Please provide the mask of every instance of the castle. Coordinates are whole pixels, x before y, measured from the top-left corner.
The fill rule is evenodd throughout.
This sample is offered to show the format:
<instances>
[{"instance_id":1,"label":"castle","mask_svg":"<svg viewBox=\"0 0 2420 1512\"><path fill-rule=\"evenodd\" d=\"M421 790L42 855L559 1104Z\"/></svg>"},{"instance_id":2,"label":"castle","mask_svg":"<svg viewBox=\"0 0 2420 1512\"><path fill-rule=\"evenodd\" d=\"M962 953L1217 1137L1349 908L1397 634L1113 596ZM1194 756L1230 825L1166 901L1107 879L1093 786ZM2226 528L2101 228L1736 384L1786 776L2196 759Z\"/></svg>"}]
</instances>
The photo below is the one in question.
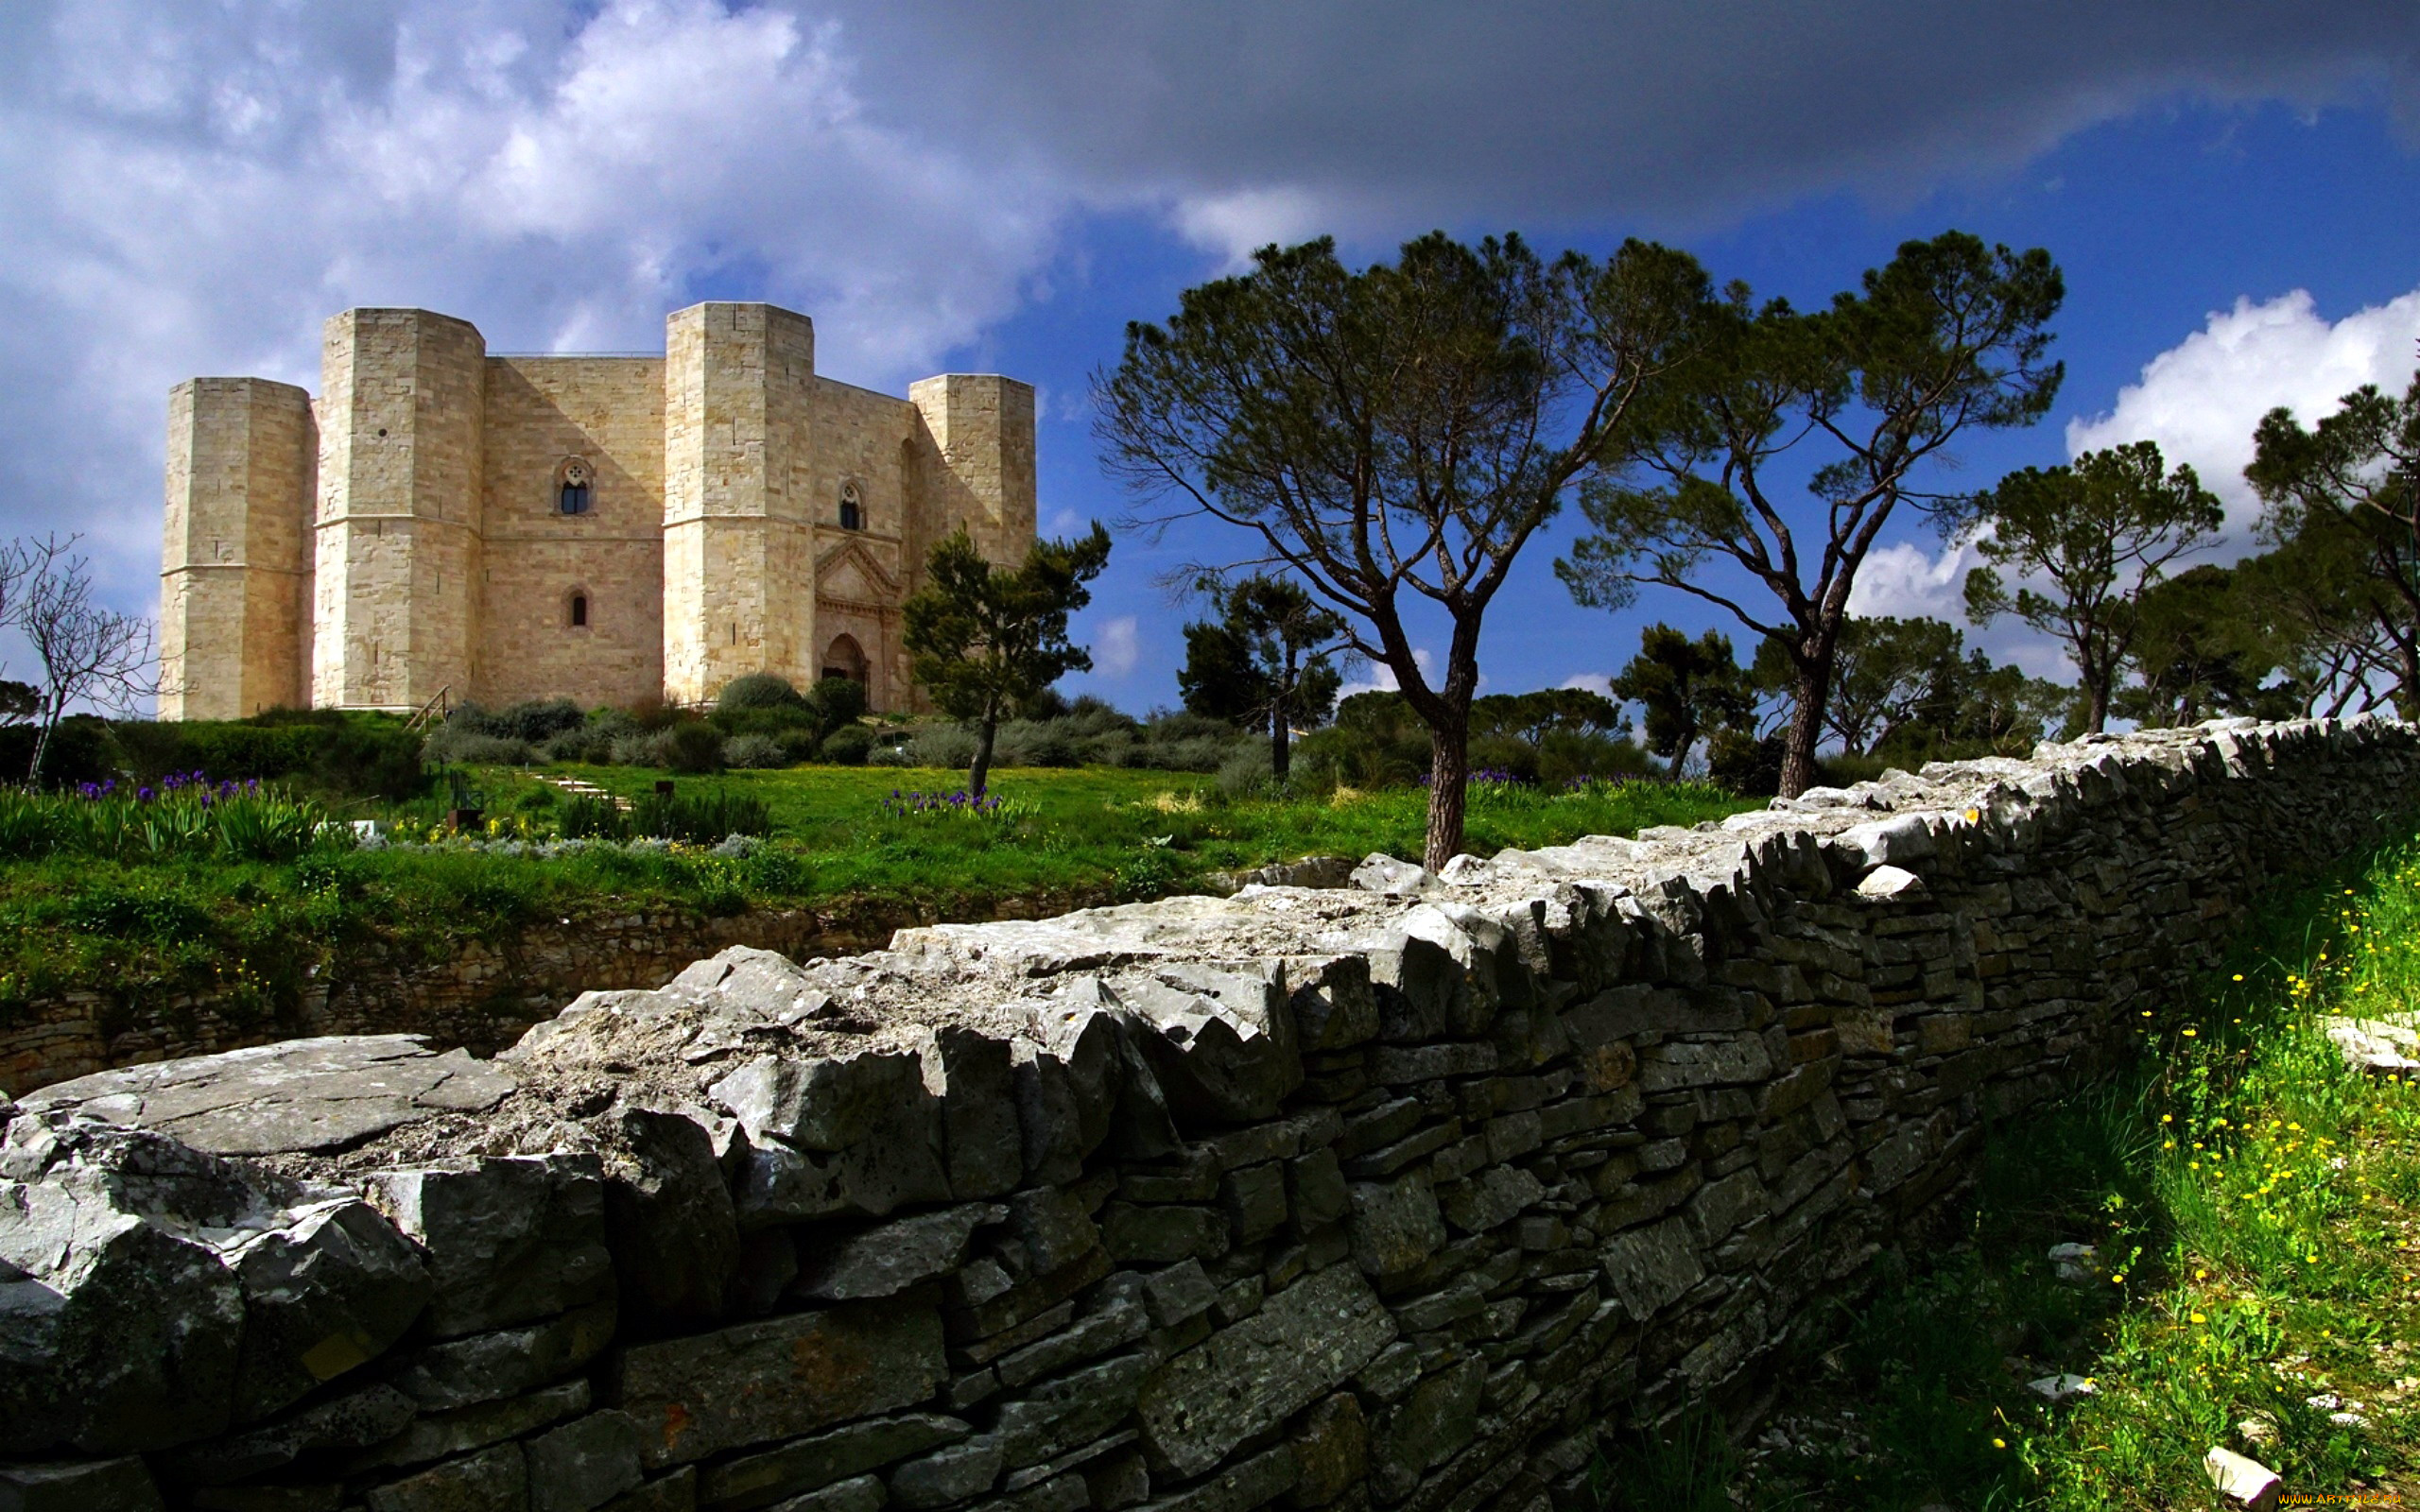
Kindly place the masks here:
<instances>
[{"instance_id":1,"label":"castle","mask_svg":"<svg viewBox=\"0 0 2420 1512\"><path fill-rule=\"evenodd\" d=\"M766 303L705 302L670 314L664 355L493 355L470 322L419 309L353 309L325 322L320 396L262 378L194 378L170 391L163 581L162 719L233 718L279 706L412 712L435 703L569 697L585 706L705 701L735 676L774 671L802 687L831 674L860 679L876 710L912 706L899 616L932 543L962 524L993 561L1020 560L1035 536L1034 390L1003 376L949 374L913 383L905 401L818 376L809 318Z\"/></svg>"}]
</instances>

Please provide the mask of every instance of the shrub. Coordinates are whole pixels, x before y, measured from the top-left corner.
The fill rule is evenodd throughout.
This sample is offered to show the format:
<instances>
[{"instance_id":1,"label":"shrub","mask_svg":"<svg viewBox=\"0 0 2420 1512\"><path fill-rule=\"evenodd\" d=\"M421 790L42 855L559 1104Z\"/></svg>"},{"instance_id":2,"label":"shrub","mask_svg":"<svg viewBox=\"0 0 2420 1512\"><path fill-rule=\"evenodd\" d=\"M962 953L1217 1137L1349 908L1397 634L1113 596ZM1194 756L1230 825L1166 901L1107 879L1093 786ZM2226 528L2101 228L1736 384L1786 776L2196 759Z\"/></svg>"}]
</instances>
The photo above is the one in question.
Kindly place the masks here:
<instances>
[{"instance_id":1,"label":"shrub","mask_svg":"<svg viewBox=\"0 0 2420 1512\"><path fill-rule=\"evenodd\" d=\"M288 780L312 789L345 797L410 799L425 791L427 782L422 761L423 738L391 717L334 710L271 710L241 721L121 721L108 728L112 754L107 765L139 783L155 782L169 773L205 770L230 780Z\"/></svg>"},{"instance_id":2,"label":"shrub","mask_svg":"<svg viewBox=\"0 0 2420 1512\"><path fill-rule=\"evenodd\" d=\"M1055 722L1046 723L1020 720L1003 724L998 733L994 755L996 764L1003 766L1046 767L1069 767L1081 764L1077 743Z\"/></svg>"},{"instance_id":3,"label":"shrub","mask_svg":"<svg viewBox=\"0 0 2420 1512\"><path fill-rule=\"evenodd\" d=\"M770 736L760 734L740 734L726 740L722 745L721 759L724 765L738 768L772 768L789 765L789 758L780 743Z\"/></svg>"},{"instance_id":4,"label":"shrub","mask_svg":"<svg viewBox=\"0 0 2420 1512\"><path fill-rule=\"evenodd\" d=\"M977 749L977 736L958 725L942 724L927 727L916 733L907 746L914 765L947 768L963 767L971 765Z\"/></svg>"},{"instance_id":5,"label":"shrub","mask_svg":"<svg viewBox=\"0 0 2420 1512\"><path fill-rule=\"evenodd\" d=\"M701 721L687 721L672 727L656 738L662 765L671 771L687 774L709 773L719 769L722 762L722 736L710 725Z\"/></svg>"},{"instance_id":6,"label":"shrub","mask_svg":"<svg viewBox=\"0 0 2420 1512\"><path fill-rule=\"evenodd\" d=\"M1709 777L1716 784L1737 794L1751 797L1778 794L1785 753L1785 738L1779 732L1760 740L1738 730L1719 732L1709 744L1708 764Z\"/></svg>"},{"instance_id":7,"label":"shrub","mask_svg":"<svg viewBox=\"0 0 2420 1512\"><path fill-rule=\"evenodd\" d=\"M820 754L822 761L838 765L856 765L866 764L875 745L873 733L860 725L849 724L836 730L821 743Z\"/></svg>"},{"instance_id":8,"label":"shrub","mask_svg":"<svg viewBox=\"0 0 2420 1512\"><path fill-rule=\"evenodd\" d=\"M458 728L450 722L428 737L422 753L426 761L443 764L529 765L537 760L536 753L526 740Z\"/></svg>"},{"instance_id":9,"label":"shrub","mask_svg":"<svg viewBox=\"0 0 2420 1512\"><path fill-rule=\"evenodd\" d=\"M570 698L560 698L525 701L492 712L468 701L455 708L445 720L445 728L533 745L584 726L587 716Z\"/></svg>"},{"instance_id":10,"label":"shrub","mask_svg":"<svg viewBox=\"0 0 2420 1512\"><path fill-rule=\"evenodd\" d=\"M554 736L537 749L544 761L559 763L606 764L614 760L614 733L593 724Z\"/></svg>"},{"instance_id":11,"label":"shrub","mask_svg":"<svg viewBox=\"0 0 2420 1512\"><path fill-rule=\"evenodd\" d=\"M794 765L804 764L814 760L821 743L815 730L811 729L796 729L783 731L771 738L783 753L783 765Z\"/></svg>"},{"instance_id":12,"label":"shrub","mask_svg":"<svg viewBox=\"0 0 2420 1512\"><path fill-rule=\"evenodd\" d=\"M866 691L863 684L848 678L824 678L806 697L821 731L827 733L856 721L867 712Z\"/></svg>"},{"instance_id":13,"label":"shrub","mask_svg":"<svg viewBox=\"0 0 2420 1512\"><path fill-rule=\"evenodd\" d=\"M554 810L560 802L559 791L551 785L541 783L528 786L515 798L511 806L516 813L544 813Z\"/></svg>"},{"instance_id":14,"label":"shrub","mask_svg":"<svg viewBox=\"0 0 2420 1512\"><path fill-rule=\"evenodd\" d=\"M725 684L717 696L716 708L720 713L804 706L806 701L787 679L769 671L743 675Z\"/></svg>"},{"instance_id":15,"label":"shrub","mask_svg":"<svg viewBox=\"0 0 2420 1512\"><path fill-rule=\"evenodd\" d=\"M1474 772L1489 771L1508 774L1523 782L1535 782L1539 776L1539 753L1528 741L1512 735L1494 734L1471 738L1467 749L1469 769Z\"/></svg>"},{"instance_id":16,"label":"shrub","mask_svg":"<svg viewBox=\"0 0 2420 1512\"><path fill-rule=\"evenodd\" d=\"M1276 785L1271 768L1270 746L1266 739L1252 738L1236 742L1218 769L1216 781L1219 790L1230 797L1264 796L1271 793Z\"/></svg>"}]
</instances>

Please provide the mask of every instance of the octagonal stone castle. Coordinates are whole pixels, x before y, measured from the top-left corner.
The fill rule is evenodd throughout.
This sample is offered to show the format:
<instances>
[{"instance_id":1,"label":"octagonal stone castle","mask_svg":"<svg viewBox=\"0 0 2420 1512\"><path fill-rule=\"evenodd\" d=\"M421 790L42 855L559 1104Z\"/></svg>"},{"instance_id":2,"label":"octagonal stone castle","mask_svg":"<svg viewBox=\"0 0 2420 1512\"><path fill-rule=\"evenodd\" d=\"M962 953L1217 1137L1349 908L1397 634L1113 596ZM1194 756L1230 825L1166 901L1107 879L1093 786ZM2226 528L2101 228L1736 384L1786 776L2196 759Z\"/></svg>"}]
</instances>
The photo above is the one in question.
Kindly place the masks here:
<instances>
[{"instance_id":1,"label":"octagonal stone castle","mask_svg":"<svg viewBox=\"0 0 2420 1512\"><path fill-rule=\"evenodd\" d=\"M818 375L809 318L766 303L705 302L670 314L664 355L493 355L470 322L420 309L352 309L325 322L320 395L261 378L194 378L170 391L164 564L161 718L233 718L281 706L412 712L440 699L494 704L562 696L587 706L703 701L736 675L769 670L804 687L830 674L861 679L875 709L911 706L899 616L931 543L962 524L994 561L1021 559L1035 534L1034 401L1030 386L996 375L947 374L913 383L905 401Z\"/></svg>"}]
</instances>

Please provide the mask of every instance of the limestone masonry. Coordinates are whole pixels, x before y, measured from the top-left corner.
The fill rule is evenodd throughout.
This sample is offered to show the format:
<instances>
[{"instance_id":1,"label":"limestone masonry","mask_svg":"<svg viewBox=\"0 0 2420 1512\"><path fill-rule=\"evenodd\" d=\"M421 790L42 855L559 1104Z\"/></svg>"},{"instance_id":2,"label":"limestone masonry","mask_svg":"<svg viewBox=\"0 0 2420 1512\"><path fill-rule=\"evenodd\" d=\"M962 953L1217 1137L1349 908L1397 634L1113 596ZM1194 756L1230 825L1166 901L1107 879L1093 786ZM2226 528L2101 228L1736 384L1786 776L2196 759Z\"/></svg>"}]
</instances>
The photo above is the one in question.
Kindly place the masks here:
<instances>
[{"instance_id":1,"label":"limestone masonry","mask_svg":"<svg viewBox=\"0 0 2420 1512\"><path fill-rule=\"evenodd\" d=\"M413 711L440 696L493 704L565 695L585 705L703 701L741 673L773 671L803 686L836 673L864 681L873 708L905 709L912 700L898 617L931 543L962 525L994 561L1021 559L1036 521L1033 389L1003 376L951 374L918 381L902 401L817 375L811 321L770 304L707 302L669 315L664 356L492 355L469 322L418 309L351 309L324 326L321 394L257 378L194 378L170 392L164 558L161 718L230 718L279 706Z\"/></svg>"},{"instance_id":2,"label":"limestone masonry","mask_svg":"<svg viewBox=\"0 0 2420 1512\"><path fill-rule=\"evenodd\" d=\"M2215 726L2044 747L2034 759L1940 765L1702 827L1454 862L1442 876L1374 856L1344 888L1267 887L1015 922L904 929L886 952L806 965L742 947L695 964L661 990L587 993L493 1061L401 1035L321 1038L96 1074L0 1105L0 1506L683 1512L695 1509L1243 1512L1261 1506L1582 1512L1599 1434L1697 1399L1748 1411L1772 1389L1774 1351L1863 1283L1879 1250L1922 1246L1973 1167L1984 1127L2070 1089L2133 1051L2139 1010L2177 1001L2264 885L2375 840L2420 797L2420 730L2369 721Z\"/></svg>"}]
</instances>

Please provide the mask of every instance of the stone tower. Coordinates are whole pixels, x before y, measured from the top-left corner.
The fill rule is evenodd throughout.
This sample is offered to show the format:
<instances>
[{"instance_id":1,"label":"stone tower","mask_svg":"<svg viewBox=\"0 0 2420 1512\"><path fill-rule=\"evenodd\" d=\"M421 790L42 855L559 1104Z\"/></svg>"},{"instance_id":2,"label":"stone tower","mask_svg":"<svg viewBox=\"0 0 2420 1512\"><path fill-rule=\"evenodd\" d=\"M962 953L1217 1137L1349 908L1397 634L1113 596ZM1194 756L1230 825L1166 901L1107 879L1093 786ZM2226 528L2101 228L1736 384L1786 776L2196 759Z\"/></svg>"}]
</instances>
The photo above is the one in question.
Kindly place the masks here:
<instances>
[{"instance_id":1,"label":"stone tower","mask_svg":"<svg viewBox=\"0 0 2420 1512\"><path fill-rule=\"evenodd\" d=\"M163 579L160 716L168 719L233 718L304 701L308 662L310 527L318 444L309 394L296 387L254 378L196 378L170 391Z\"/></svg>"},{"instance_id":2,"label":"stone tower","mask_svg":"<svg viewBox=\"0 0 2420 1512\"><path fill-rule=\"evenodd\" d=\"M805 317L762 303L707 302L674 313L667 321L666 368L664 558L664 688L669 702L701 702L733 678L752 671L773 671L801 686L812 685L813 507L803 488L813 454L814 346L812 324Z\"/></svg>"},{"instance_id":3,"label":"stone tower","mask_svg":"<svg viewBox=\"0 0 2420 1512\"><path fill-rule=\"evenodd\" d=\"M413 711L448 689L456 700L472 696L486 363L483 337L470 323L423 310L356 309L330 318L323 331L312 699L316 706Z\"/></svg>"}]
</instances>

